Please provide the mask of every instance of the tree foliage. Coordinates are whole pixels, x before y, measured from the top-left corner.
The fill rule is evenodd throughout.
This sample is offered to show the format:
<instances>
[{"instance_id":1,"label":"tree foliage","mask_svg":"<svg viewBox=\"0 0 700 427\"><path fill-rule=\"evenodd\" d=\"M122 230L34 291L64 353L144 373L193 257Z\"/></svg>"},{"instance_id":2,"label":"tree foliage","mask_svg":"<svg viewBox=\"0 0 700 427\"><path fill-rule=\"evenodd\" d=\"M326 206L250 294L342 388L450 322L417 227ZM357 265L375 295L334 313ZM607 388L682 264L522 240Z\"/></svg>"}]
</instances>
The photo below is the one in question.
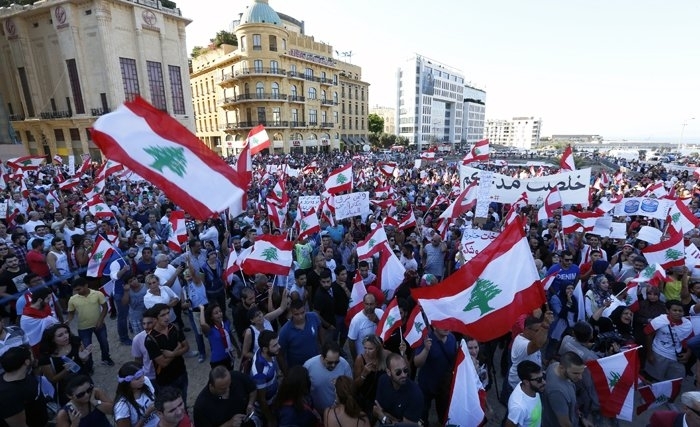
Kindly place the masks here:
<instances>
[{"instance_id":1,"label":"tree foliage","mask_svg":"<svg viewBox=\"0 0 700 427\"><path fill-rule=\"evenodd\" d=\"M223 30L219 30L216 34L214 38L210 39L210 41L214 46L218 47L224 44L232 45L237 46L238 44L236 37L234 33Z\"/></svg>"},{"instance_id":2,"label":"tree foliage","mask_svg":"<svg viewBox=\"0 0 700 427\"><path fill-rule=\"evenodd\" d=\"M384 119L377 114L371 113L368 117L368 129L371 133L378 134L382 133L384 129Z\"/></svg>"},{"instance_id":3,"label":"tree foliage","mask_svg":"<svg viewBox=\"0 0 700 427\"><path fill-rule=\"evenodd\" d=\"M201 46L194 46L191 52L191 57L194 58L198 57L201 54L207 49Z\"/></svg>"}]
</instances>

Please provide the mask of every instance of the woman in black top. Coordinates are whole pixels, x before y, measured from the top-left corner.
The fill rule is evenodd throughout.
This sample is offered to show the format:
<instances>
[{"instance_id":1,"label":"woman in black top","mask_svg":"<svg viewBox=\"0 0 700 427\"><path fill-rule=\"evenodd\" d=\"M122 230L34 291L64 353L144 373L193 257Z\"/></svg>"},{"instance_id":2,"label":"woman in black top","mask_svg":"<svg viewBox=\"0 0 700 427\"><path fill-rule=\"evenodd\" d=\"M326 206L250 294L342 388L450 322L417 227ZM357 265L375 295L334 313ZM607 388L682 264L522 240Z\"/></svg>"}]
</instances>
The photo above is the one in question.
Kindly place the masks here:
<instances>
[{"instance_id":1,"label":"woman in black top","mask_svg":"<svg viewBox=\"0 0 700 427\"><path fill-rule=\"evenodd\" d=\"M72 374L89 374L92 369L91 357L92 345L84 347L80 339L71 333L67 325L63 324L55 324L45 330L40 343L40 355L38 365L41 372L54 386L61 405L65 404L69 399L64 392L65 381Z\"/></svg>"}]
</instances>

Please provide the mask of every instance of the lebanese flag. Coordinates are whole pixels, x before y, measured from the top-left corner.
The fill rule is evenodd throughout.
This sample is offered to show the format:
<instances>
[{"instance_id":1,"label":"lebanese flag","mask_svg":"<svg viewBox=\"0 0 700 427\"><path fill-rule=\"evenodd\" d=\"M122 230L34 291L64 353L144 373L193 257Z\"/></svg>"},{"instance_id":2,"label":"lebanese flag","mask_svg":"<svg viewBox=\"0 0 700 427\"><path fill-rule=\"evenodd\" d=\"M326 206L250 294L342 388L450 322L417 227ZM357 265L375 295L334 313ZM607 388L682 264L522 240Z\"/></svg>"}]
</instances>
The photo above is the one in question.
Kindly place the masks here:
<instances>
[{"instance_id":1,"label":"lebanese flag","mask_svg":"<svg viewBox=\"0 0 700 427\"><path fill-rule=\"evenodd\" d=\"M242 266L243 272L249 275L262 272L266 274L271 274L284 276L288 275L293 261L292 255L293 241L288 241L284 235L264 235L256 238L253 246L253 250L247 258L243 261Z\"/></svg>"},{"instance_id":2,"label":"lebanese flag","mask_svg":"<svg viewBox=\"0 0 700 427\"><path fill-rule=\"evenodd\" d=\"M476 142L470 151L463 159L462 164L466 165L473 162L481 162L479 161L488 162L489 158L490 147L488 139L484 139Z\"/></svg>"},{"instance_id":3,"label":"lebanese flag","mask_svg":"<svg viewBox=\"0 0 700 427\"><path fill-rule=\"evenodd\" d=\"M659 382L644 386L642 386L637 389L642 398L643 402L636 410L636 414L639 415L649 409L653 409L673 401L680 394L683 378L677 378L671 380Z\"/></svg>"},{"instance_id":4,"label":"lebanese flag","mask_svg":"<svg viewBox=\"0 0 700 427\"><path fill-rule=\"evenodd\" d=\"M96 195L89 200L84 204L87 206L88 210L95 218L102 219L113 217L115 216L107 204L105 203L100 195Z\"/></svg>"},{"instance_id":5,"label":"lebanese flag","mask_svg":"<svg viewBox=\"0 0 700 427\"><path fill-rule=\"evenodd\" d=\"M416 218L413 210L411 207L409 215L405 216L403 220L398 224L397 229L400 231L402 231L412 227L415 227L417 224Z\"/></svg>"},{"instance_id":6,"label":"lebanese flag","mask_svg":"<svg viewBox=\"0 0 700 427\"><path fill-rule=\"evenodd\" d=\"M653 286L660 287L660 283L666 283L671 281L666 274L666 270L658 264L654 263L655 264L650 264L645 268L634 278L629 283L648 283Z\"/></svg>"},{"instance_id":7,"label":"lebanese flag","mask_svg":"<svg viewBox=\"0 0 700 427\"><path fill-rule=\"evenodd\" d=\"M407 343L411 348L415 349L422 345L425 339L428 335L428 328L426 327L425 320L422 314L421 307L417 304L410 314L405 325L404 336Z\"/></svg>"},{"instance_id":8,"label":"lebanese flag","mask_svg":"<svg viewBox=\"0 0 700 427\"><path fill-rule=\"evenodd\" d=\"M251 246L247 248L242 250L240 254L236 255L235 251L231 250L228 257L227 262L226 268L224 272L224 278L226 283L230 284L233 279L233 275L241 269L241 265L243 262L252 251L254 246Z\"/></svg>"},{"instance_id":9,"label":"lebanese flag","mask_svg":"<svg viewBox=\"0 0 700 427\"><path fill-rule=\"evenodd\" d=\"M357 314L362 311L363 307L363 301L364 297L367 293L366 286L365 286L361 276L359 270L357 270L352 288L349 302L348 309L345 319L345 324L349 325L353 317Z\"/></svg>"},{"instance_id":10,"label":"lebanese flag","mask_svg":"<svg viewBox=\"0 0 700 427\"><path fill-rule=\"evenodd\" d=\"M285 184L283 180L279 180L276 184L272 191L268 192L266 197L268 201L276 204L283 207L286 206L289 201L289 197L286 191Z\"/></svg>"},{"instance_id":11,"label":"lebanese flag","mask_svg":"<svg viewBox=\"0 0 700 427\"><path fill-rule=\"evenodd\" d=\"M610 199L603 199L598 207L596 207L595 211L603 214L607 213L616 207L623 199L623 195L620 194Z\"/></svg>"},{"instance_id":12,"label":"lebanese flag","mask_svg":"<svg viewBox=\"0 0 700 427\"><path fill-rule=\"evenodd\" d=\"M523 192L519 198L512 204L505 218L505 225L512 223L519 214L520 209L528 205L528 197L526 192Z\"/></svg>"},{"instance_id":13,"label":"lebanese flag","mask_svg":"<svg viewBox=\"0 0 700 427\"><path fill-rule=\"evenodd\" d=\"M396 204L396 201L393 199L377 200L371 199L370 202L373 206L377 206L383 209L388 209Z\"/></svg>"},{"instance_id":14,"label":"lebanese flag","mask_svg":"<svg viewBox=\"0 0 700 427\"><path fill-rule=\"evenodd\" d=\"M320 226L318 218L315 209L312 208L307 215L301 218L299 225L299 232L298 239L300 240L304 238L320 231Z\"/></svg>"},{"instance_id":15,"label":"lebanese flag","mask_svg":"<svg viewBox=\"0 0 700 427\"><path fill-rule=\"evenodd\" d=\"M384 228L379 224L365 239L359 243L356 249L358 260L363 260L369 258L384 248L391 252L391 249L388 245L388 240Z\"/></svg>"},{"instance_id":16,"label":"lebanese flag","mask_svg":"<svg viewBox=\"0 0 700 427\"><path fill-rule=\"evenodd\" d=\"M320 215L320 219L323 220L332 226L335 226L335 221L334 217L335 213L334 199L332 195L331 197L322 201L319 207Z\"/></svg>"},{"instance_id":17,"label":"lebanese flag","mask_svg":"<svg viewBox=\"0 0 700 427\"><path fill-rule=\"evenodd\" d=\"M389 304L384 310L384 312L376 328L376 334L384 343L390 337L394 330L395 330L401 326L401 316L398 304L397 298L393 298Z\"/></svg>"},{"instance_id":18,"label":"lebanese flag","mask_svg":"<svg viewBox=\"0 0 700 427\"><path fill-rule=\"evenodd\" d=\"M427 210L428 211L430 211L436 207L437 207L443 204L449 204L450 200L446 197L442 195L438 195L434 200L433 202Z\"/></svg>"},{"instance_id":19,"label":"lebanese flag","mask_svg":"<svg viewBox=\"0 0 700 427\"><path fill-rule=\"evenodd\" d=\"M333 171L324 183L327 192L333 195L346 191L347 192L351 192L353 187L353 180L352 163L349 163L344 166Z\"/></svg>"},{"instance_id":20,"label":"lebanese flag","mask_svg":"<svg viewBox=\"0 0 700 427\"><path fill-rule=\"evenodd\" d=\"M650 245L641 250L649 264L658 263L662 268L667 270L675 266L683 266L685 262L685 250L683 234L677 231L670 234L668 239L657 244Z\"/></svg>"},{"instance_id":21,"label":"lebanese flag","mask_svg":"<svg viewBox=\"0 0 700 427\"><path fill-rule=\"evenodd\" d=\"M14 158L7 160L7 164L12 167L16 169L32 170L36 170L40 168L45 162L46 158L42 156L24 156L20 157Z\"/></svg>"},{"instance_id":22,"label":"lebanese flag","mask_svg":"<svg viewBox=\"0 0 700 427\"><path fill-rule=\"evenodd\" d=\"M682 200L678 199L671 207L668 214L671 220L671 224L675 230L679 231L683 234L688 233L700 225L700 218L696 217L685 204Z\"/></svg>"},{"instance_id":23,"label":"lebanese flag","mask_svg":"<svg viewBox=\"0 0 700 427\"><path fill-rule=\"evenodd\" d=\"M249 183L252 181L253 173L253 169L250 148L247 140L237 158L235 167L234 169L238 175L240 177ZM264 184L270 176L267 171L263 171L259 181ZM247 202L247 197L244 197L242 204L245 206Z\"/></svg>"},{"instance_id":24,"label":"lebanese flag","mask_svg":"<svg viewBox=\"0 0 700 427\"><path fill-rule=\"evenodd\" d=\"M80 183L80 178L78 177L74 177L66 180L58 184L60 190L64 191L68 191L73 189L79 185Z\"/></svg>"},{"instance_id":25,"label":"lebanese flag","mask_svg":"<svg viewBox=\"0 0 700 427\"><path fill-rule=\"evenodd\" d=\"M121 171L125 168L121 163L109 159L97 170L96 177L99 179L103 179L109 176L115 175L117 172Z\"/></svg>"},{"instance_id":26,"label":"lebanese flag","mask_svg":"<svg viewBox=\"0 0 700 427\"><path fill-rule=\"evenodd\" d=\"M60 165L63 165L63 160L61 156L57 154L53 158L53 163Z\"/></svg>"},{"instance_id":27,"label":"lebanese flag","mask_svg":"<svg viewBox=\"0 0 700 427\"><path fill-rule=\"evenodd\" d=\"M446 425L450 426L469 427L476 427L481 425L484 420L485 414L486 393L484 389L468 350L466 342L462 339L456 357L455 364L450 393L450 402L447 415L447 420Z\"/></svg>"},{"instance_id":28,"label":"lebanese flag","mask_svg":"<svg viewBox=\"0 0 700 427\"><path fill-rule=\"evenodd\" d=\"M482 342L494 339L507 333L520 315L528 313L544 304L545 296L523 226L522 220L518 218L512 223L491 243L471 260L440 283L431 287L411 289L412 296L422 307L431 323L435 326L468 335Z\"/></svg>"},{"instance_id":29,"label":"lebanese flag","mask_svg":"<svg viewBox=\"0 0 700 427\"><path fill-rule=\"evenodd\" d=\"M385 198L395 194L395 191L392 186L382 186L384 187L379 187L375 188L374 193L375 191L375 197L379 197L380 198L384 197Z\"/></svg>"},{"instance_id":30,"label":"lebanese flag","mask_svg":"<svg viewBox=\"0 0 700 427\"><path fill-rule=\"evenodd\" d=\"M244 211L242 203L250 181L236 172L222 159L207 147L193 134L172 117L154 107L138 96L134 101L127 102L112 112L98 118L91 132L94 141L107 158L118 161L155 186L163 190L168 198L197 219L204 220L231 208L230 214L235 217Z\"/></svg>"},{"instance_id":31,"label":"lebanese flag","mask_svg":"<svg viewBox=\"0 0 700 427\"><path fill-rule=\"evenodd\" d=\"M28 198L30 193L28 187L27 187L25 179L21 179L20 182L20 192L24 198Z\"/></svg>"},{"instance_id":32,"label":"lebanese flag","mask_svg":"<svg viewBox=\"0 0 700 427\"><path fill-rule=\"evenodd\" d=\"M388 177L393 177L394 172L398 166L396 162L378 162L377 165L379 172Z\"/></svg>"},{"instance_id":33,"label":"lebanese flag","mask_svg":"<svg viewBox=\"0 0 700 427\"><path fill-rule=\"evenodd\" d=\"M555 187L550 190L544 201L544 205L539 209L538 214L538 220L543 221L553 217L556 209L559 209L563 206L561 196L558 187Z\"/></svg>"},{"instance_id":34,"label":"lebanese flag","mask_svg":"<svg viewBox=\"0 0 700 427\"><path fill-rule=\"evenodd\" d=\"M638 197L648 197L654 194L657 198L661 198L667 194L666 190L665 190L663 181L658 181L652 185L648 186Z\"/></svg>"},{"instance_id":35,"label":"lebanese flag","mask_svg":"<svg viewBox=\"0 0 700 427\"><path fill-rule=\"evenodd\" d=\"M272 203L269 199L266 203L266 208L268 213L268 217L271 223L275 225L276 228L281 228L284 221L285 216L287 212L287 208L286 205L283 207L278 206L276 203Z\"/></svg>"},{"instance_id":36,"label":"lebanese flag","mask_svg":"<svg viewBox=\"0 0 700 427\"><path fill-rule=\"evenodd\" d=\"M89 169L91 161L91 159L89 155L83 159L83 161L81 165L76 171L74 176L78 176L79 177L86 173Z\"/></svg>"},{"instance_id":37,"label":"lebanese flag","mask_svg":"<svg viewBox=\"0 0 700 427\"><path fill-rule=\"evenodd\" d=\"M86 275L92 277L102 277L103 270L105 269L115 251L113 247L108 240L105 239L99 234L96 240L94 248L90 255Z\"/></svg>"},{"instance_id":38,"label":"lebanese flag","mask_svg":"<svg viewBox=\"0 0 700 427\"><path fill-rule=\"evenodd\" d=\"M477 198L478 185L477 181L472 181L448 207L445 211L440 214L439 218L443 218L447 220L458 217L470 211L476 206Z\"/></svg>"},{"instance_id":39,"label":"lebanese flag","mask_svg":"<svg viewBox=\"0 0 700 427\"><path fill-rule=\"evenodd\" d=\"M542 284L544 292L548 291L551 286L555 280L559 271L556 271L540 280Z\"/></svg>"},{"instance_id":40,"label":"lebanese flag","mask_svg":"<svg viewBox=\"0 0 700 427\"><path fill-rule=\"evenodd\" d=\"M308 174L315 172L318 168L317 162L316 161L312 161L309 165L303 167L301 171L301 173L305 175Z\"/></svg>"},{"instance_id":41,"label":"lebanese flag","mask_svg":"<svg viewBox=\"0 0 700 427\"><path fill-rule=\"evenodd\" d=\"M570 234L578 231L589 232L593 230L596 220L602 217L603 214L599 212L586 212L564 211L563 210L561 218L563 230L565 234Z\"/></svg>"},{"instance_id":42,"label":"lebanese flag","mask_svg":"<svg viewBox=\"0 0 700 427\"><path fill-rule=\"evenodd\" d=\"M392 298L397 287L403 282L406 269L391 249L383 249L380 254L379 266L376 281L376 283L380 284L380 288L384 294L386 301Z\"/></svg>"},{"instance_id":43,"label":"lebanese flag","mask_svg":"<svg viewBox=\"0 0 700 427\"><path fill-rule=\"evenodd\" d=\"M434 160L435 158L436 153L434 152L422 152L420 155L420 159L425 160Z\"/></svg>"},{"instance_id":44,"label":"lebanese flag","mask_svg":"<svg viewBox=\"0 0 700 427\"><path fill-rule=\"evenodd\" d=\"M576 169L573 154L572 148L569 144L565 149L560 160L560 169L563 171L575 171Z\"/></svg>"},{"instance_id":45,"label":"lebanese flag","mask_svg":"<svg viewBox=\"0 0 700 427\"><path fill-rule=\"evenodd\" d=\"M54 190L50 190L47 194L46 197L46 201L49 203L53 204L54 208L58 210L60 206L60 200L58 196Z\"/></svg>"},{"instance_id":46,"label":"lebanese flag","mask_svg":"<svg viewBox=\"0 0 700 427\"><path fill-rule=\"evenodd\" d=\"M601 414L606 417L632 421L634 410L634 391L639 372L637 348L599 359L588 361L586 365L591 373L594 385L599 397Z\"/></svg>"},{"instance_id":47,"label":"lebanese flag","mask_svg":"<svg viewBox=\"0 0 700 427\"><path fill-rule=\"evenodd\" d=\"M398 228L399 223L397 219L391 216L387 216L382 220L382 224L385 228L389 226Z\"/></svg>"},{"instance_id":48,"label":"lebanese flag","mask_svg":"<svg viewBox=\"0 0 700 427\"><path fill-rule=\"evenodd\" d=\"M247 140L250 147L250 151L251 155L254 155L265 149L270 147L270 140L264 126L260 124L251 129L248 135Z\"/></svg>"},{"instance_id":49,"label":"lebanese flag","mask_svg":"<svg viewBox=\"0 0 700 427\"><path fill-rule=\"evenodd\" d=\"M167 244L170 249L177 252L182 252L182 245L187 242L187 229L183 210L176 210L171 212L167 225L168 229L168 235Z\"/></svg>"}]
</instances>

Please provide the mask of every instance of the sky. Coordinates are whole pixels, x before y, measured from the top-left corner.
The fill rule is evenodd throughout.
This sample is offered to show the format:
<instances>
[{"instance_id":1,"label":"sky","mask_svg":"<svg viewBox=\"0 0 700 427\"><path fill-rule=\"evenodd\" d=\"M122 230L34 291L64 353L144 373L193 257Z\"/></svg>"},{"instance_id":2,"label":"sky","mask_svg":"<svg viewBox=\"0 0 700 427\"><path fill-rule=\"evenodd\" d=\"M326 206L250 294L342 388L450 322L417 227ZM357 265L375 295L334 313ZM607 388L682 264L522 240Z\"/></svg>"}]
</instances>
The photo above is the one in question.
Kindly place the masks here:
<instances>
[{"instance_id":1,"label":"sky","mask_svg":"<svg viewBox=\"0 0 700 427\"><path fill-rule=\"evenodd\" d=\"M352 53L351 62L362 67L362 79L370 83L369 105L396 106L396 69L416 53L461 70L466 80L486 91L486 119L504 119L516 116L534 116L542 119L542 136L557 134L599 134L608 139L677 142L683 133L683 143L700 143L700 0L649 1L645 0L488 0L268 0L271 8L305 22L305 34L332 45L336 51ZM193 20L187 27L188 52L195 45L206 45L218 30L227 28L253 0L176 0L184 16Z\"/></svg>"}]
</instances>

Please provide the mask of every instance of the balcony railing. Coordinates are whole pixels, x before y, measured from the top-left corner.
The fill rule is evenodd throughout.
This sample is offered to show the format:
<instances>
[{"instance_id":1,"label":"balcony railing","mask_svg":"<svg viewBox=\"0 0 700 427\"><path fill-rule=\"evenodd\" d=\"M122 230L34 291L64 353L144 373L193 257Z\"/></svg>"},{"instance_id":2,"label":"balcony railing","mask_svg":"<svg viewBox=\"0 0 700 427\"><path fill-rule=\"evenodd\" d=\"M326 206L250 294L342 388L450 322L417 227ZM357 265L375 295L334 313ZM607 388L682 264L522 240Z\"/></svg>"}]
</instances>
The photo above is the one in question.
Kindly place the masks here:
<instances>
[{"instance_id":1,"label":"balcony railing","mask_svg":"<svg viewBox=\"0 0 700 427\"><path fill-rule=\"evenodd\" d=\"M306 122L290 122L290 127L305 127L307 126Z\"/></svg>"},{"instance_id":2,"label":"balcony railing","mask_svg":"<svg viewBox=\"0 0 700 427\"><path fill-rule=\"evenodd\" d=\"M290 126L290 121L259 121L255 122L251 121L245 121L243 122L236 122L224 124L219 125L219 130L231 130L245 128L251 128L260 124L261 124L269 128L286 128Z\"/></svg>"},{"instance_id":3,"label":"balcony railing","mask_svg":"<svg viewBox=\"0 0 700 427\"><path fill-rule=\"evenodd\" d=\"M333 85L333 81L332 79L320 77L318 81L322 84L329 85Z\"/></svg>"},{"instance_id":4,"label":"balcony railing","mask_svg":"<svg viewBox=\"0 0 700 427\"><path fill-rule=\"evenodd\" d=\"M287 94L273 93L251 93L249 94L242 94L237 96L236 99L237 102L243 101L256 100L287 100L288 96Z\"/></svg>"},{"instance_id":5,"label":"balcony railing","mask_svg":"<svg viewBox=\"0 0 700 427\"><path fill-rule=\"evenodd\" d=\"M288 71L287 73L287 77L299 79L304 79L304 75L305 74L294 71Z\"/></svg>"},{"instance_id":6,"label":"balcony railing","mask_svg":"<svg viewBox=\"0 0 700 427\"><path fill-rule=\"evenodd\" d=\"M226 73L221 77L217 77L216 82L218 84L226 83L233 80L234 78L233 74L231 73Z\"/></svg>"},{"instance_id":7,"label":"balcony railing","mask_svg":"<svg viewBox=\"0 0 700 427\"><path fill-rule=\"evenodd\" d=\"M233 77L236 77L244 75L262 75L266 74L277 75L286 75L286 70L278 68L254 67L251 69L238 70L234 71Z\"/></svg>"},{"instance_id":8,"label":"balcony railing","mask_svg":"<svg viewBox=\"0 0 700 427\"><path fill-rule=\"evenodd\" d=\"M12 114L8 116L10 121L21 121L25 120L25 116L22 114Z\"/></svg>"},{"instance_id":9,"label":"balcony railing","mask_svg":"<svg viewBox=\"0 0 700 427\"><path fill-rule=\"evenodd\" d=\"M289 95L288 100L290 102L305 102L305 97L303 96L293 95Z\"/></svg>"},{"instance_id":10,"label":"balcony railing","mask_svg":"<svg viewBox=\"0 0 700 427\"><path fill-rule=\"evenodd\" d=\"M316 120L312 121L309 121L308 124L310 126L316 126L318 125L318 121Z\"/></svg>"},{"instance_id":11,"label":"balcony railing","mask_svg":"<svg viewBox=\"0 0 700 427\"><path fill-rule=\"evenodd\" d=\"M70 111L53 111L51 112L41 112L40 115L41 119L49 119L68 118L72 117L72 112Z\"/></svg>"},{"instance_id":12,"label":"balcony railing","mask_svg":"<svg viewBox=\"0 0 700 427\"><path fill-rule=\"evenodd\" d=\"M100 116L111 112L112 111L108 108L92 108L91 111L91 115L97 117L95 116Z\"/></svg>"},{"instance_id":13,"label":"balcony railing","mask_svg":"<svg viewBox=\"0 0 700 427\"><path fill-rule=\"evenodd\" d=\"M322 122L321 125L322 128L333 128L337 125L335 123L329 122Z\"/></svg>"},{"instance_id":14,"label":"balcony railing","mask_svg":"<svg viewBox=\"0 0 700 427\"><path fill-rule=\"evenodd\" d=\"M331 100L325 99L326 100L321 100L321 104L330 106L337 105L337 102L335 102Z\"/></svg>"}]
</instances>

